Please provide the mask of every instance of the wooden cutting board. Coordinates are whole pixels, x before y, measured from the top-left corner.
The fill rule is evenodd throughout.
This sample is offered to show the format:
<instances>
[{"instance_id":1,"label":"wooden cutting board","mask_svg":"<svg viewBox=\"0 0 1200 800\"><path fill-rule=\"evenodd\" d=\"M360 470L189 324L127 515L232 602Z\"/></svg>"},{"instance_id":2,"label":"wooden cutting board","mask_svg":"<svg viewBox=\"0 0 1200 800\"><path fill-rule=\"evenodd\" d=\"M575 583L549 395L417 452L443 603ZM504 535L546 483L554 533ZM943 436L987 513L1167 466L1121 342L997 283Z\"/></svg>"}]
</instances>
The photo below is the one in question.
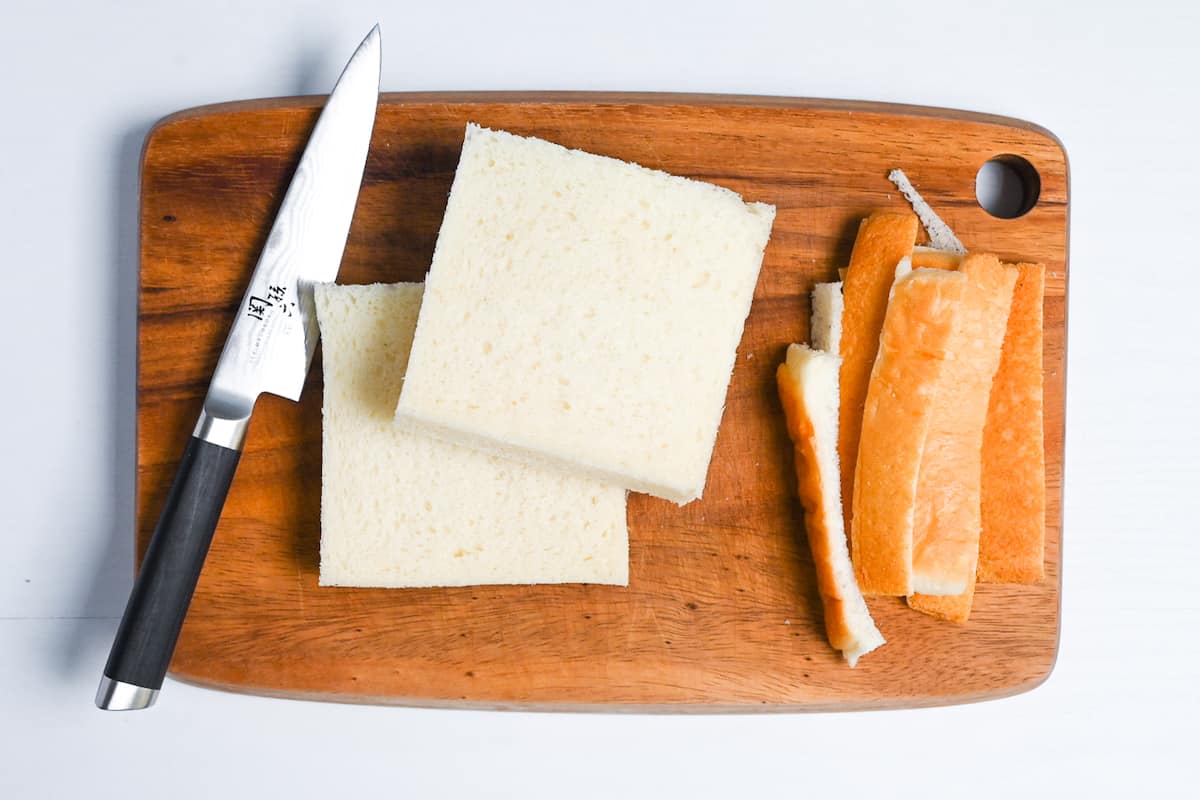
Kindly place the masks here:
<instances>
[{"instance_id":1,"label":"wooden cutting board","mask_svg":"<svg viewBox=\"0 0 1200 800\"><path fill-rule=\"evenodd\" d=\"M368 590L318 587L322 380L319 355L300 404L265 395L259 402L237 476L172 662L172 676L201 685L260 694L351 702L557 709L671 710L842 709L931 705L998 697L1030 689L1046 679L1055 661L1059 630L1060 522L1068 207L1068 160L1059 142L1045 130L1010 119L903 106L756 97L602 94L408 94L383 96L339 281L354 283L422 280L430 259L468 120L727 186L750 200L774 203L779 210L736 364L703 500L681 507L642 495L629 497L630 585ZM858 220L877 207L906 207L885 176L899 165L969 247L1047 264L1045 361L1047 493L1047 579L1038 586L980 586L971 623L961 627L912 612L894 597L869 603L888 644L850 669L826 643L788 442L772 376L789 342L808 340L808 290L847 262ZM142 168L138 391L138 553L143 553L236 308L323 97L234 103L182 112L159 123L147 139ZM1040 199L1029 213L1013 221L992 217L975 202L975 175L981 164L1002 153L1023 156L1040 173Z\"/></svg>"}]
</instances>

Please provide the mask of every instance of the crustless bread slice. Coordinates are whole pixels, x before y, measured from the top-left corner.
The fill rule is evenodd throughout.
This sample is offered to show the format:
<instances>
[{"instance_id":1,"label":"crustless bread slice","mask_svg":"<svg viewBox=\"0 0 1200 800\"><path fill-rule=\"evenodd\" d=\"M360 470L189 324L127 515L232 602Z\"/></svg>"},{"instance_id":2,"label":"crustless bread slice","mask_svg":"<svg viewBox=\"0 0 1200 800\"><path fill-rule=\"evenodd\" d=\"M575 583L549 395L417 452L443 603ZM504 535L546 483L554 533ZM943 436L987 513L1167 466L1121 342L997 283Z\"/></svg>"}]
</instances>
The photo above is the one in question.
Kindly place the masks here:
<instances>
[{"instance_id":1,"label":"crustless bread slice","mask_svg":"<svg viewBox=\"0 0 1200 800\"><path fill-rule=\"evenodd\" d=\"M775 213L773 206L747 202L728 189L534 139L470 125L465 140L433 258L409 368L396 411L400 420L446 439L530 463L548 464L607 483L685 503L701 496L725 402L729 381Z\"/></svg>"},{"instance_id":2,"label":"crustless bread slice","mask_svg":"<svg viewBox=\"0 0 1200 800\"><path fill-rule=\"evenodd\" d=\"M324 586L395 587L586 582L625 585L629 574L624 490L582 477L516 463L397 428L392 419L422 298L422 284L375 285L363 286L317 285L314 299L322 337L324 385L322 443L320 582Z\"/></svg>"}]
</instances>

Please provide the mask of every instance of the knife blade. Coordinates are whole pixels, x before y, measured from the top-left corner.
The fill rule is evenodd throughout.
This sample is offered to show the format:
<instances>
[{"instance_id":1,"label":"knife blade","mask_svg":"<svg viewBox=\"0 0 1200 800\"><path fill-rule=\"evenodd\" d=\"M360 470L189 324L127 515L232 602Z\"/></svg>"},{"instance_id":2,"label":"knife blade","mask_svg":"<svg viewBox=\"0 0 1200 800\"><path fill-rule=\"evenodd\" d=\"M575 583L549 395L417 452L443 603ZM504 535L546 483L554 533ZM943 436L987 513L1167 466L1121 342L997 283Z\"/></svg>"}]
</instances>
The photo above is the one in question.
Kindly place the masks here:
<instances>
[{"instance_id":1,"label":"knife blade","mask_svg":"<svg viewBox=\"0 0 1200 800\"><path fill-rule=\"evenodd\" d=\"M359 45L329 96L308 141L249 282L213 374L197 424L186 447L119 626L96 696L96 706L109 711L148 708L156 700L237 466L254 405L263 392L298 401L319 338L311 289L315 283L332 281L338 272L359 192L377 107L381 64L380 34L378 24Z\"/></svg>"}]
</instances>

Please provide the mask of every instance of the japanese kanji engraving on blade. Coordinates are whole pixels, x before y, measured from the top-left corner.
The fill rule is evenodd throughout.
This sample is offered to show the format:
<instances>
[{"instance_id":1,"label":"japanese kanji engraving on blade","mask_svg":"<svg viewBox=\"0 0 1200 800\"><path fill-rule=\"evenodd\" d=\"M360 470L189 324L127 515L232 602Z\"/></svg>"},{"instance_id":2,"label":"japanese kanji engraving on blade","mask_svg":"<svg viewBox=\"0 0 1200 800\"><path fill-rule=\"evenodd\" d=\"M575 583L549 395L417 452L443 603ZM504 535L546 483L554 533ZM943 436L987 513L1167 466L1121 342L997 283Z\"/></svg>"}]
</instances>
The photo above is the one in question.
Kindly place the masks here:
<instances>
[{"instance_id":1,"label":"japanese kanji engraving on blade","mask_svg":"<svg viewBox=\"0 0 1200 800\"><path fill-rule=\"evenodd\" d=\"M295 401L299 398L318 338L311 288L314 283L332 281L337 275L359 190L377 105L380 59L378 27L367 36L345 68L314 129L274 223L233 324L211 382L202 419L196 430L199 437L228 447L238 443L230 435L245 435L233 421L247 419L259 394L269 392Z\"/></svg>"}]
</instances>

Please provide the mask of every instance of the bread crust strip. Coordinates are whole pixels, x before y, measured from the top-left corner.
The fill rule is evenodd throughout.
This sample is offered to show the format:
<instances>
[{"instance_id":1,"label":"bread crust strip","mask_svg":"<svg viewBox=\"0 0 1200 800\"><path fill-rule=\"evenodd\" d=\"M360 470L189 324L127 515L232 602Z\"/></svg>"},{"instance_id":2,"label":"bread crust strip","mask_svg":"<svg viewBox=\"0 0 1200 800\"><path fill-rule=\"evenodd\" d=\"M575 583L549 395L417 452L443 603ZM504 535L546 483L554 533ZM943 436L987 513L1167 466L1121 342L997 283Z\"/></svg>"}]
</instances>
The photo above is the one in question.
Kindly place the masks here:
<instances>
[{"instance_id":1,"label":"bread crust strip","mask_svg":"<svg viewBox=\"0 0 1200 800\"><path fill-rule=\"evenodd\" d=\"M883 644L885 640L875 625L857 584L845 537L837 456L838 360L837 355L794 344L788 349L786 362L777 368L777 385L794 451L798 493L805 513L805 525L816 571L817 583L823 606L826 631L830 644L842 653L852 668L860 657Z\"/></svg>"},{"instance_id":2,"label":"bread crust strip","mask_svg":"<svg viewBox=\"0 0 1200 800\"><path fill-rule=\"evenodd\" d=\"M977 575L981 583L1035 583L1044 579L1045 517L1045 464L1043 410L1043 305L1045 270L1042 264L1020 263L1015 265L1018 275L999 366L993 385L983 443L982 487L982 528Z\"/></svg>"},{"instance_id":3,"label":"bread crust strip","mask_svg":"<svg viewBox=\"0 0 1200 800\"><path fill-rule=\"evenodd\" d=\"M882 327L878 355L873 366L862 416L861 442L858 448L852 500L851 550L859 586L864 594L907 596L912 594L912 553L914 512L919 469L932 416L933 402L957 324L966 282L963 273L921 268L896 280ZM847 403L842 399L843 419Z\"/></svg>"},{"instance_id":4,"label":"bread crust strip","mask_svg":"<svg viewBox=\"0 0 1200 800\"><path fill-rule=\"evenodd\" d=\"M919 472L913 531L913 591L931 595L958 595L974 580L979 551L981 520L981 454L993 380L999 364L1017 270L990 254L971 254L965 257L959 271L966 280L961 309L933 405L932 415Z\"/></svg>"},{"instance_id":5,"label":"bread crust strip","mask_svg":"<svg viewBox=\"0 0 1200 800\"><path fill-rule=\"evenodd\" d=\"M839 354L842 360L839 377L841 400L839 416L838 452L842 470L841 495L845 503L854 496L854 480L868 388L879 347L879 341L898 264L912 254L918 230L918 218L910 212L874 212L861 223L844 280L842 330ZM851 530L853 523L847 506L845 526Z\"/></svg>"}]
</instances>

